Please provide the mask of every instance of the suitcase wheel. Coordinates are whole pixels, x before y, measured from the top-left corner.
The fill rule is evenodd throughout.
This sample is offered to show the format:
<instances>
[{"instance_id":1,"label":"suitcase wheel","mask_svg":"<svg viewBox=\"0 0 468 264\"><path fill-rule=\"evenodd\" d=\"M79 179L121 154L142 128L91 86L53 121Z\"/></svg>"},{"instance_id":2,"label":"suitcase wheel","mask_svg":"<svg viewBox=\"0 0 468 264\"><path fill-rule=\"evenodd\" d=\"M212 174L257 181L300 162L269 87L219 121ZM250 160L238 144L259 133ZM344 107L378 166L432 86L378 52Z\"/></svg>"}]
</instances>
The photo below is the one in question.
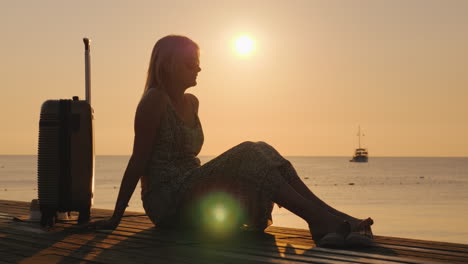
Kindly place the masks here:
<instances>
[{"instance_id":1,"label":"suitcase wheel","mask_svg":"<svg viewBox=\"0 0 468 264\"><path fill-rule=\"evenodd\" d=\"M87 209L79 211L78 224L83 224L89 222L90 218L90 209Z\"/></svg>"}]
</instances>

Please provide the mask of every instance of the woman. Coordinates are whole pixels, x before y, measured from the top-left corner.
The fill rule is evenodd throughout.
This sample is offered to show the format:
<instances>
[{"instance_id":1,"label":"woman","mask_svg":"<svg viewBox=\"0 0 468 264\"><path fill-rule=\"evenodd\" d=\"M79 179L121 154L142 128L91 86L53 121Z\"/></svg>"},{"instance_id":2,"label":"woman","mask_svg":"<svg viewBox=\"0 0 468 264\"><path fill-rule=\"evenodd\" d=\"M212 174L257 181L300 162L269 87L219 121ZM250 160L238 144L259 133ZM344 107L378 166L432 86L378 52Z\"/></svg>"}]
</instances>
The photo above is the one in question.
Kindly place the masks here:
<instances>
[{"instance_id":1,"label":"woman","mask_svg":"<svg viewBox=\"0 0 468 264\"><path fill-rule=\"evenodd\" d=\"M113 216L107 220L91 223L90 227L101 229L113 229L117 227L139 180L141 179L143 205L148 216L157 227L209 227L210 223L206 223L207 209L201 204L210 197L224 202L231 198L240 213L231 208L226 209L230 226L262 231L271 224L271 213L274 203L284 207L307 221L314 239L321 246L342 246L346 237L352 232L370 231L371 219L360 220L333 209L313 194L300 179L289 161L283 158L274 148L263 142L245 142L229 150L202 166L197 156L203 144L203 134L198 114L199 101L193 94L185 93L188 88L197 85L196 78L201 69L199 65L199 47L195 42L184 36L170 35L161 39L155 44L151 57L144 93L137 108L134 125L135 133L133 152L123 177ZM362 235L357 238L368 241Z\"/></svg>"}]
</instances>

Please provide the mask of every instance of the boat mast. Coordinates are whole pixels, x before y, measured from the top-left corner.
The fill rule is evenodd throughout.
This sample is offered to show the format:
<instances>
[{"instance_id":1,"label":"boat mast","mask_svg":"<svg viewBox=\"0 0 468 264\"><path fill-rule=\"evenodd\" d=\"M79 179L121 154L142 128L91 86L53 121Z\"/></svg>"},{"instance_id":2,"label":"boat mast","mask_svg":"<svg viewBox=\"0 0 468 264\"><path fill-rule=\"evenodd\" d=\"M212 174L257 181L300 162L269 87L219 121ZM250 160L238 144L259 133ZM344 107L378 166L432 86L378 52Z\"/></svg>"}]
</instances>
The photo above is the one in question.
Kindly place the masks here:
<instances>
[{"instance_id":1,"label":"boat mast","mask_svg":"<svg viewBox=\"0 0 468 264\"><path fill-rule=\"evenodd\" d=\"M358 142L359 150L361 148L360 145L360 138L361 134L360 129L360 124L358 127L358 139L359 137Z\"/></svg>"}]
</instances>

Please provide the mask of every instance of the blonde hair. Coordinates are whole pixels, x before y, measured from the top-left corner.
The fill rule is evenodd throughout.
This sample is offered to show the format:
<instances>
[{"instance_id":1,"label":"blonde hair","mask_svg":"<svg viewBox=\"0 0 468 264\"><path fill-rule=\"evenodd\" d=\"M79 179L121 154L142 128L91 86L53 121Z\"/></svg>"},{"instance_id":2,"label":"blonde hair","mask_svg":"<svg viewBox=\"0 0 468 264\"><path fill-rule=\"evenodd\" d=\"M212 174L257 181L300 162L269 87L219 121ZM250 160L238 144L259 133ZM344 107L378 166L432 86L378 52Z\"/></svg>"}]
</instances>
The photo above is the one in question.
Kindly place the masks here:
<instances>
[{"instance_id":1,"label":"blonde hair","mask_svg":"<svg viewBox=\"0 0 468 264\"><path fill-rule=\"evenodd\" d=\"M199 46L193 41L187 37L179 35L168 35L157 41L153 49L150 60L148 69L147 78L143 95L150 89L163 87L166 80L170 78L173 72L174 66L177 61L176 59L180 57L187 50L192 50L199 51Z\"/></svg>"}]
</instances>

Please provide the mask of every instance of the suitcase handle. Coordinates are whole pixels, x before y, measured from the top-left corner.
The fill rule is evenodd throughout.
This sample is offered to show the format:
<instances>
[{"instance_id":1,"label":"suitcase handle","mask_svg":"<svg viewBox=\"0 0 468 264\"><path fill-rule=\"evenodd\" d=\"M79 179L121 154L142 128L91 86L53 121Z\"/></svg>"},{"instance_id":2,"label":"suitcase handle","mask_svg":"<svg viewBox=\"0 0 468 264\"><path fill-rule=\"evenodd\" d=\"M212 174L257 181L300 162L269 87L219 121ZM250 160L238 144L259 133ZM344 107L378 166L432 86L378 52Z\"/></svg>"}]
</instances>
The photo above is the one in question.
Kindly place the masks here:
<instances>
[{"instance_id":1,"label":"suitcase handle","mask_svg":"<svg viewBox=\"0 0 468 264\"><path fill-rule=\"evenodd\" d=\"M83 38L83 40L85 47L85 93L86 103L87 101L90 106L91 104L91 85L90 58L90 40L87 38Z\"/></svg>"},{"instance_id":2,"label":"suitcase handle","mask_svg":"<svg viewBox=\"0 0 468 264\"><path fill-rule=\"evenodd\" d=\"M90 40L87 38L83 38L83 41L85 45L85 50L88 51L90 50Z\"/></svg>"}]
</instances>

